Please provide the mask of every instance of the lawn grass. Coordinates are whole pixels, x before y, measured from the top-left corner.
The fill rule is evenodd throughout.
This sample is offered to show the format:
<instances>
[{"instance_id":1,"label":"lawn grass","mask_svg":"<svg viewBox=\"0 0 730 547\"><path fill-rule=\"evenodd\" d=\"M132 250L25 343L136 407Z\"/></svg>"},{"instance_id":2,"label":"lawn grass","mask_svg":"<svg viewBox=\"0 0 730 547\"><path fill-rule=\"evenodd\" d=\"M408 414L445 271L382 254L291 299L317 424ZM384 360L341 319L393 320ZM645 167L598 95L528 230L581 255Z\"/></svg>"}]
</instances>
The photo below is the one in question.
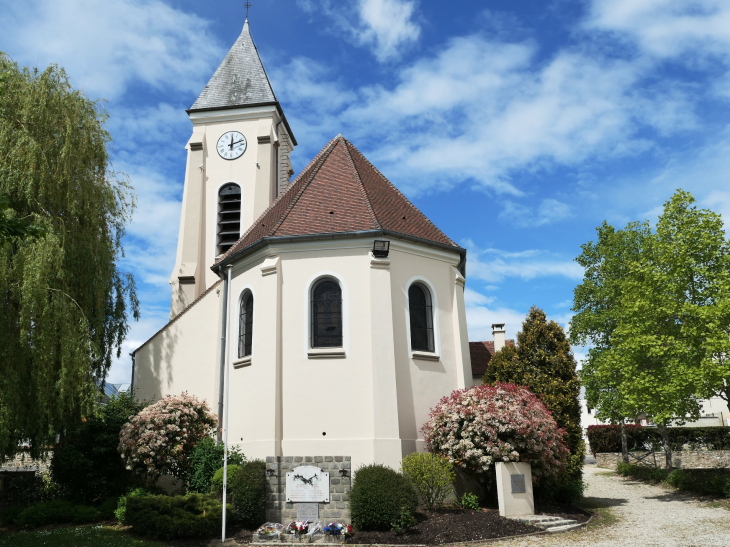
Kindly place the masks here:
<instances>
[{"instance_id":1,"label":"lawn grass","mask_svg":"<svg viewBox=\"0 0 730 547\"><path fill-rule=\"evenodd\" d=\"M139 547L168 547L167 543L134 538L124 531L110 526L94 525L87 526L76 526L16 532L0 531L0 547Z\"/></svg>"}]
</instances>

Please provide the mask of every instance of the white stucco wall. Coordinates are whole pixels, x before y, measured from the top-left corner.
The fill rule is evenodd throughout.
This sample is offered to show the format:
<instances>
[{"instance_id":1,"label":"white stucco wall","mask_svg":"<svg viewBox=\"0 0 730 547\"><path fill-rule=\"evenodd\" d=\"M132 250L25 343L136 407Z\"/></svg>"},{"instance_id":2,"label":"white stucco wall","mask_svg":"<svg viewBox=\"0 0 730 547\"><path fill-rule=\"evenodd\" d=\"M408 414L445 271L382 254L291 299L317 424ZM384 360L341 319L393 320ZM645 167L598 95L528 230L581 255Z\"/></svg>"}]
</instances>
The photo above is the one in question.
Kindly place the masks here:
<instances>
[{"instance_id":1,"label":"white stucco wall","mask_svg":"<svg viewBox=\"0 0 730 547\"><path fill-rule=\"evenodd\" d=\"M137 398L141 400L155 401L166 395L179 394L185 391L205 399L213 410L217 409L218 397L219 368L215 366L220 352L221 283L199 300L187 311L180 315L152 338L134 352L133 384Z\"/></svg>"},{"instance_id":2,"label":"white stucco wall","mask_svg":"<svg viewBox=\"0 0 730 547\"><path fill-rule=\"evenodd\" d=\"M403 455L424 447L420 430L431 407L452 390L472 384L463 299L463 280L456 269L459 253L392 239L389 259L374 259L371 255L372 239L348 239L291 243L270 246L236 264L232 270L229 349L231 353L229 442L239 445L247 456L255 458L278 455L350 455L355 467L376 461L397 468ZM213 291L138 353L137 362L140 394L156 390L141 386L148 381L162 390L158 393L188 391L217 402L219 322L218 296ZM330 356L310 351L310 291L316 281L325 276L338 280L343 292L343 355ZM433 295L435 353L415 359L409 345L407 291L413 280L426 285ZM248 289L254 296L253 342L250 363L237 364L239 298Z\"/></svg>"}]
</instances>

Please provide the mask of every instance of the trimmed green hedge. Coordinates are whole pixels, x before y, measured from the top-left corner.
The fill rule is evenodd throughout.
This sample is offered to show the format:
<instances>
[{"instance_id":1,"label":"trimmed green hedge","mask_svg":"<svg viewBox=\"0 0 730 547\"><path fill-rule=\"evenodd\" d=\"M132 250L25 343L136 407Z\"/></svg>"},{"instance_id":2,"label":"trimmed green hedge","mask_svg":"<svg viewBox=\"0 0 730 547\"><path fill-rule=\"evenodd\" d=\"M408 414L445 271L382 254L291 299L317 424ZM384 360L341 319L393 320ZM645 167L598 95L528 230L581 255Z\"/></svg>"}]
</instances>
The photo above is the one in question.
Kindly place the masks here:
<instances>
[{"instance_id":1,"label":"trimmed green hedge","mask_svg":"<svg viewBox=\"0 0 730 547\"><path fill-rule=\"evenodd\" d=\"M406 477L390 468L377 464L360 467L355 473L350 499L350 505L353 523L358 530L379 530L384 531L391 530L395 525L403 520L403 513L413 514L418 504L418 496L414 487Z\"/></svg>"},{"instance_id":2,"label":"trimmed green hedge","mask_svg":"<svg viewBox=\"0 0 730 547\"><path fill-rule=\"evenodd\" d=\"M721 497L726 497L730 498L730 470L726 469L700 469L682 470L678 469L671 472L667 477L666 482L678 489L681 490Z\"/></svg>"},{"instance_id":3,"label":"trimmed green hedge","mask_svg":"<svg viewBox=\"0 0 730 547\"><path fill-rule=\"evenodd\" d=\"M668 473L665 469L652 467L629 464L619 462L616 467L616 471L619 475L636 478L642 480L656 482L660 482L666 480Z\"/></svg>"},{"instance_id":4,"label":"trimmed green hedge","mask_svg":"<svg viewBox=\"0 0 730 547\"><path fill-rule=\"evenodd\" d=\"M676 451L683 450L686 445L689 449L726 450L730 449L730 428L718 426L712 427L674 427L667 429L672 450ZM620 425L594 425L588 427L587 434L592 454L606 452L621 452ZM661 450L662 442L659 430L653 427L643 427L639 425L626 425L626 431L629 451L656 450Z\"/></svg>"},{"instance_id":5,"label":"trimmed green hedge","mask_svg":"<svg viewBox=\"0 0 730 547\"><path fill-rule=\"evenodd\" d=\"M628 464L619 462L616 468L617 473L623 476L654 482L660 482L665 481L670 485L680 490L721 497L730 497L730 469L676 469L669 473L664 469L652 467Z\"/></svg>"},{"instance_id":6,"label":"trimmed green hedge","mask_svg":"<svg viewBox=\"0 0 730 547\"><path fill-rule=\"evenodd\" d=\"M141 535L159 539L192 538L203 538L214 537L220 530L222 519L222 504L211 495L190 494L183 496L164 496L166 495L127 497L126 501L125 522L131 526L133 531Z\"/></svg>"}]
</instances>

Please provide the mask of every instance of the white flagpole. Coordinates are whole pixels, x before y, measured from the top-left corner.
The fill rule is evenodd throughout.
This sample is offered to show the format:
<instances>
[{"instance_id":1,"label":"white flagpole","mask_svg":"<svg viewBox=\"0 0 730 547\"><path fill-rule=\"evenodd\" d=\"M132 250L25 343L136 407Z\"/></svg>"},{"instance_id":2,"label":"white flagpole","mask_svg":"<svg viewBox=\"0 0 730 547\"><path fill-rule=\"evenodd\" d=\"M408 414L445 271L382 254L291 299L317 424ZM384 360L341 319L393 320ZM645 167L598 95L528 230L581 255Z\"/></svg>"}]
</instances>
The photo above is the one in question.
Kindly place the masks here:
<instances>
[{"instance_id":1,"label":"white flagpole","mask_svg":"<svg viewBox=\"0 0 730 547\"><path fill-rule=\"evenodd\" d=\"M222 538L221 542L225 543L226 523L227 476L228 431L229 401L230 359L230 314L231 284L231 275L232 265L227 265L227 300L225 304L227 316L226 327L225 362L225 390L224 413L224 461L222 509Z\"/></svg>"}]
</instances>

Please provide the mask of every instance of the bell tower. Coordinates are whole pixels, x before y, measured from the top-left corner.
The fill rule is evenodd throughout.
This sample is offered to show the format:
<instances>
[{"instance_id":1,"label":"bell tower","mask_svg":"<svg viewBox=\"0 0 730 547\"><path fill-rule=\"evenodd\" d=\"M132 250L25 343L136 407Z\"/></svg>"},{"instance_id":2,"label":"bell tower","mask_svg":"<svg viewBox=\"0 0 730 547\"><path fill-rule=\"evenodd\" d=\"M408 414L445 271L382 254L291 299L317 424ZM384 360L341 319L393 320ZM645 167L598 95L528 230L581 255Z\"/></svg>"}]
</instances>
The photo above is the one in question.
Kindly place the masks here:
<instances>
[{"instance_id":1,"label":"bell tower","mask_svg":"<svg viewBox=\"0 0 730 547\"><path fill-rule=\"evenodd\" d=\"M247 18L240 35L195 102L187 112L194 128L186 147L188 151L176 261L170 280L172 288L171 318L178 314L218 279L210 269L218 255L224 254L287 187L293 172L289 155L297 143L270 83L250 33Z\"/></svg>"}]
</instances>

